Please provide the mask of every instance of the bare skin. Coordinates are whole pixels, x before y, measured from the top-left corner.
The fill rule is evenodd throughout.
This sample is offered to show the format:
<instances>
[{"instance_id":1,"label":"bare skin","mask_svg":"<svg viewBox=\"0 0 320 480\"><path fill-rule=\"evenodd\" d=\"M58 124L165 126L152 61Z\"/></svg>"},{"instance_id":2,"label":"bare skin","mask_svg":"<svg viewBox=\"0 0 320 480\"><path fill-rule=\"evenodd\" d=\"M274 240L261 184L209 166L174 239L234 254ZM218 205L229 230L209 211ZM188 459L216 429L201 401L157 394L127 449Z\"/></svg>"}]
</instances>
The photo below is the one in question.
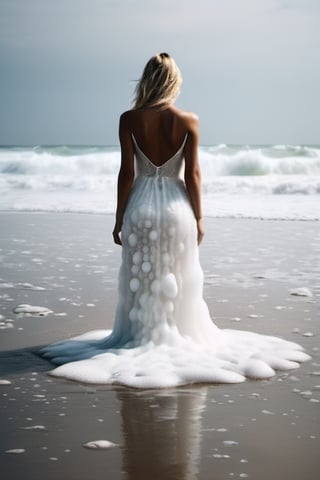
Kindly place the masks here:
<instances>
[{"instance_id":1,"label":"bare skin","mask_svg":"<svg viewBox=\"0 0 320 480\"><path fill-rule=\"evenodd\" d=\"M118 179L118 197L116 215L116 220L113 232L113 237L116 244L121 245L120 235L124 213L134 178L134 147L131 134L133 133L139 146L154 165L160 166L176 153L180 147L187 132L188 136L184 149L185 167L185 185L197 223L198 239L198 244L200 244L204 235L201 207L201 176L198 158L199 128L199 122L196 115L176 108L173 104L167 104L160 107L158 106L124 112L120 117L119 130L119 135L121 150L121 164Z\"/></svg>"}]
</instances>

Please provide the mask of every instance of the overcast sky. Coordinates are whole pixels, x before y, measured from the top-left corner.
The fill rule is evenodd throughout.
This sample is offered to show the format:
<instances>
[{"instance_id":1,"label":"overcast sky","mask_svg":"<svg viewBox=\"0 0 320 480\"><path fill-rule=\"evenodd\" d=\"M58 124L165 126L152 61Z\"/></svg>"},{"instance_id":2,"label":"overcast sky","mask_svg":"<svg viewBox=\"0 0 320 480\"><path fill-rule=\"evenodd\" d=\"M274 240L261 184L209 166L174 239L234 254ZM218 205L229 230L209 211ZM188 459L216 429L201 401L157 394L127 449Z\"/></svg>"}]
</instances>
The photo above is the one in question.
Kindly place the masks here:
<instances>
[{"instance_id":1,"label":"overcast sky","mask_svg":"<svg viewBox=\"0 0 320 480\"><path fill-rule=\"evenodd\" d=\"M130 108L135 82L149 57L160 51L167 51L173 55L181 69L184 82L177 106L198 113L201 123L201 143L262 144L320 144L320 0L41 0L0 0L0 144L118 144L118 117L122 111Z\"/></svg>"}]
</instances>

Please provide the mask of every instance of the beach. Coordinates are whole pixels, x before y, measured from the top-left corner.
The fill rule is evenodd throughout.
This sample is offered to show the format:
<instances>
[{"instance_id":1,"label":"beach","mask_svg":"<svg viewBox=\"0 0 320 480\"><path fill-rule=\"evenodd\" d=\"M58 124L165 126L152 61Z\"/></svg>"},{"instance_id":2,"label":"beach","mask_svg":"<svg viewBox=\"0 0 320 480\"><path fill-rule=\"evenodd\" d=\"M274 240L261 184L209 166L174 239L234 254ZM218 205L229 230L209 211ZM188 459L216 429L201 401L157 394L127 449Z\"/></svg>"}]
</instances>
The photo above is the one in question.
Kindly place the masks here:
<instances>
[{"instance_id":1,"label":"beach","mask_svg":"<svg viewBox=\"0 0 320 480\"><path fill-rule=\"evenodd\" d=\"M316 480L320 465L319 452L320 362L319 355L320 239L319 222L306 220L265 220L238 218L205 218L205 239L200 250L200 258L205 275L204 294L214 322L221 328L248 330L278 336L301 344L313 358L298 369L279 373L271 379L259 381L250 380L236 385L196 385L160 390L139 390L113 385L86 385L55 378L46 374L53 366L36 353L42 346L92 330L112 328L117 296L117 280L121 251L112 241L113 216L104 214L1 212L0 253L1 258L0 289L1 364L0 370L1 420L0 459L3 478L88 479L220 479L235 478ZM85 442L109 440L108 448L84 448ZM19 305L29 305L19 313L13 313Z\"/></svg>"}]
</instances>

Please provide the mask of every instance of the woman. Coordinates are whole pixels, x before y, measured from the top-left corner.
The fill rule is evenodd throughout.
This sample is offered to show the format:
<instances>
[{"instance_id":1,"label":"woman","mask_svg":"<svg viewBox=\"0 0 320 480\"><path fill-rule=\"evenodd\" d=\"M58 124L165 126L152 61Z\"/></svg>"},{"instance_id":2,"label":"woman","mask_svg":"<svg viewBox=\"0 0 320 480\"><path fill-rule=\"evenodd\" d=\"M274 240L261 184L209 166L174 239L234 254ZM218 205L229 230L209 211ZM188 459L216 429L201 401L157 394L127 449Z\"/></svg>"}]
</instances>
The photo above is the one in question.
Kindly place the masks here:
<instances>
[{"instance_id":1,"label":"woman","mask_svg":"<svg viewBox=\"0 0 320 480\"><path fill-rule=\"evenodd\" d=\"M174 104L182 82L180 72L173 58L166 53L159 53L148 61L136 89L135 107L121 115L119 131L121 147L121 165L118 181L118 201L115 226L113 233L115 243L123 246L123 258L119 284L120 297L113 334L117 336L117 343L136 345L152 341L158 344L167 341L167 335L187 335L206 344L214 345L218 331L211 321L207 307L202 298L203 275L199 262L197 245L203 238L200 189L201 183L198 159L198 140L199 136L198 119L194 114L177 109Z\"/></svg>"},{"instance_id":2,"label":"woman","mask_svg":"<svg viewBox=\"0 0 320 480\"><path fill-rule=\"evenodd\" d=\"M171 56L161 52L150 59L137 86L134 108L122 114L120 121L121 165L118 181L118 200L113 238L116 244L122 245L122 263L119 275L118 304L112 332L91 332L70 341L56 343L42 350L42 354L61 366L55 369L51 374L89 383L119 383L136 387L165 387L198 382L222 382L235 383L244 381L245 377L266 378L273 376L276 369L289 369L299 367L298 363L310 359L299 345L278 338L249 332L218 329L212 321L206 304L203 299L203 273L199 262L198 245L203 237L198 156L198 118L193 114L177 109L174 104L182 82L179 70Z\"/></svg>"},{"instance_id":3,"label":"woman","mask_svg":"<svg viewBox=\"0 0 320 480\"><path fill-rule=\"evenodd\" d=\"M133 134L142 150L148 152L148 158L153 159L154 165L159 166L164 163L164 159L170 158L174 152L178 151L183 139L187 136L183 151L185 160L185 183L197 223L198 243L202 240L203 232L200 191L200 171L198 161L198 142L199 136L198 119L195 114L178 110L173 104L180 91L182 80L180 72L173 59L166 53L161 53L151 58L144 69L143 75L137 86L135 105L134 109L126 112L120 118L119 134L121 146L122 159L118 182L118 205L116 217L116 222L113 234L115 243L121 244L119 234L121 230L124 211L134 176L134 145Z\"/></svg>"}]
</instances>

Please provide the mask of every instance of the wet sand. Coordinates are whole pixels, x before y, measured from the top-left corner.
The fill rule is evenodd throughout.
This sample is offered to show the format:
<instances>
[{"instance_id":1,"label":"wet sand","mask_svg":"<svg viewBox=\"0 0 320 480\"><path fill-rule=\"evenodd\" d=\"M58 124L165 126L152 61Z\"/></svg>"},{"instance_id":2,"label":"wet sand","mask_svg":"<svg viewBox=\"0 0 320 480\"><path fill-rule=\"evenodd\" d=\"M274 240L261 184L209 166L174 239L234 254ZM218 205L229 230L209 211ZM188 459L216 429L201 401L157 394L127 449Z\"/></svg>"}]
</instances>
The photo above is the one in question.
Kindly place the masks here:
<instances>
[{"instance_id":1,"label":"wet sand","mask_svg":"<svg viewBox=\"0 0 320 480\"><path fill-rule=\"evenodd\" d=\"M0 217L0 252L1 260L0 283L0 377L1 421L0 450L1 477L5 479L105 479L226 479L231 478L315 480L319 475L320 419L319 301L320 297L320 231L318 222L206 219L206 234L201 250L201 262L205 272L205 295L214 321L220 327L255 331L279 336L302 344L313 359L294 371L280 372L270 380L250 381L235 385L202 385L163 390L135 390L118 386L81 385L47 376L52 365L34 353L40 346L91 330L112 327L116 299L117 275L120 259L120 249L111 243L112 217L105 215L2 213ZM17 314L12 311L20 304L45 307L53 312L43 316ZM82 444L95 440L109 440L117 445L104 450L87 450ZM299 293L307 293L313 296L293 295L294 289ZM23 453L5 453L16 449L23 449Z\"/></svg>"}]
</instances>

